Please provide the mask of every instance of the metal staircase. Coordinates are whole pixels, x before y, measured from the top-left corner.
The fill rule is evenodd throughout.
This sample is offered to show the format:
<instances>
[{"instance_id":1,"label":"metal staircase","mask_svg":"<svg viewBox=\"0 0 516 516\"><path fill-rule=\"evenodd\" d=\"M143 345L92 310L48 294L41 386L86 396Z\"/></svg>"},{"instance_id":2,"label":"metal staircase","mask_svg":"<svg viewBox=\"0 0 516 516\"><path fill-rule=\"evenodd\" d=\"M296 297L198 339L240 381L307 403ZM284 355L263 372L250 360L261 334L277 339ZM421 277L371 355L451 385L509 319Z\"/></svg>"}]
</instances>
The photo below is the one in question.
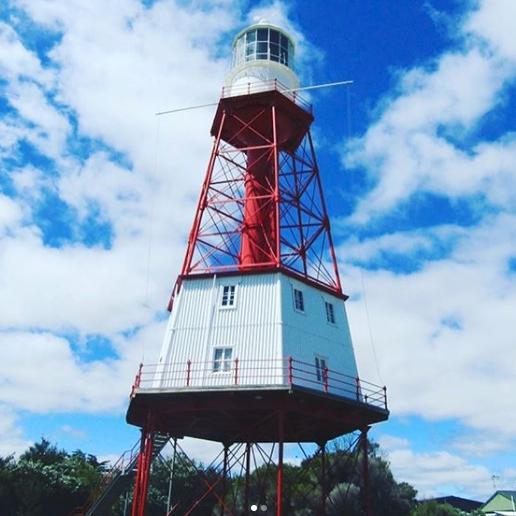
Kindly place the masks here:
<instances>
[{"instance_id":1,"label":"metal staircase","mask_svg":"<svg viewBox=\"0 0 516 516\"><path fill-rule=\"evenodd\" d=\"M140 444L139 439L130 450L125 451L97 486L84 506L76 508L69 516L105 516L121 494L127 491L131 486L135 476ZM154 461L169 440L169 436L157 433L154 435L152 460Z\"/></svg>"}]
</instances>

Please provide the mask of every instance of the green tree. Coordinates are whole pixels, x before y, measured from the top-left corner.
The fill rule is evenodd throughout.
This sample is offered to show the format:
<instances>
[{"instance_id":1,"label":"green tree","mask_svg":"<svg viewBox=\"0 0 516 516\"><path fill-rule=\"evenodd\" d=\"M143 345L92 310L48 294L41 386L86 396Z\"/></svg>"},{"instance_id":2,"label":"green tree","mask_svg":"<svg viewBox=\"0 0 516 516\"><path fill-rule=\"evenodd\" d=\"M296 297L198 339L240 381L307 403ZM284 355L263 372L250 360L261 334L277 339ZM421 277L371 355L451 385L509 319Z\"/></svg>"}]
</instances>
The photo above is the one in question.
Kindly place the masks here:
<instances>
[{"instance_id":1,"label":"green tree","mask_svg":"<svg viewBox=\"0 0 516 516\"><path fill-rule=\"evenodd\" d=\"M12 456L0 460L0 514L6 514L16 516L67 516L71 510L83 503L102 475L103 467L93 456L77 451L70 454L58 448L45 439L32 446L16 460Z\"/></svg>"}]
</instances>

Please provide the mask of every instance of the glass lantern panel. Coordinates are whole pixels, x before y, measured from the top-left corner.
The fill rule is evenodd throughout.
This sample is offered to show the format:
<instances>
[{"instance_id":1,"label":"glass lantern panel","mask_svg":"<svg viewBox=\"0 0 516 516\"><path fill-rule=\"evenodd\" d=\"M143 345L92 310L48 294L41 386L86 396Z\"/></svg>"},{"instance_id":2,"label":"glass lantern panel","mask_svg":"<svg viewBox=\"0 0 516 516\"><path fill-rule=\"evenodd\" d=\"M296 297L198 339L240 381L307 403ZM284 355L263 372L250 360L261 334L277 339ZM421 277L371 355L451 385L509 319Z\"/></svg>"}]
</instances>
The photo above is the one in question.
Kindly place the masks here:
<instances>
[{"instance_id":1,"label":"glass lantern panel","mask_svg":"<svg viewBox=\"0 0 516 516\"><path fill-rule=\"evenodd\" d=\"M268 29L258 29L257 32L257 37L258 41L267 42L268 40Z\"/></svg>"},{"instance_id":2,"label":"glass lantern panel","mask_svg":"<svg viewBox=\"0 0 516 516\"><path fill-rule=\"evenodd\" d=\"M246 47L246 60L248 61L253 60L255 59L256 49L256 43L248 43Z\"/></svg>"},{"instance_id":3,"label":"glass lantern panel","mask_svg":"<svg viewBox=\"0 0 516 516\"><path fill-rule=\"evenodd\" d=\"M270 46L270 56L271 60L275 61L279 61L280 52L280 48L278 44L271 43Z\"/></svg>"},{"instance_id":4,"label":"glass lantern panel","mask_svg":"<svg viewBox=\"0 0 516 516\"><path fill-rule=\"evenodd\" d=\"M258 42L257 52L260 54L267 54L268 50L268 43L266 42Z\"/></svg>"},{"instance_id":5,"label":"glass lantern panel","mask_svg":"<svg viewBox=\"0 0 516 516\"><path fill-rule=\"evenodd\" d=\"M284 64L284 65L288 66L289 62L288 57L288 52L284 49L282 47L280 54L280 63Z\"/></svg>"},{"instance_id":6,"label":"glass lantern panel","mask_svg":"<svg viewBox=\"0 0 516 516\"><path fill-rule=\"evenodd\" d=\"M270 30L270 39L271 43L276 43L278 44L280 40L280 34L278 31L271 29Z\"/></svg>"}]
</instances>

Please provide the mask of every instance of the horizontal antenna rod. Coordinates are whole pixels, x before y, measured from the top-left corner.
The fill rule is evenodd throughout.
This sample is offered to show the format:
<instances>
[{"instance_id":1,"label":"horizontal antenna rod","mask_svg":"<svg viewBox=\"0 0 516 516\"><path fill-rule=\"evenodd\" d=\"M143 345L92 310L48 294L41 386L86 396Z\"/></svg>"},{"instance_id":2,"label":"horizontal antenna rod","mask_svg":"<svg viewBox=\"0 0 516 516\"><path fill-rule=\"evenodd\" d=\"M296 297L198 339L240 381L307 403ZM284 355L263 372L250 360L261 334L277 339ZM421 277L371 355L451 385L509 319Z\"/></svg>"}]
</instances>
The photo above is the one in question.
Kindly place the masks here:
<instances>
[{"instance_id":1,"label":"horizontal antenna rod","mask_svg":"<svg viewBox=\"0 0 516 516\"><path fill-rule=\"evenodd\" d=\"M335 86L346 85L350 85L354 83L354 81L350 80L346 80L348 81L341 81L310 86L302 87L291 89L284 90L282 91L289 92L293 92L309 90Z\"/></svg>"},{"instance_id":2,"label":"horizontal antenna rod","mask_svg":"<svg viewBox=\"0 0 516 516\"><path fill-rule=\"evenodd\" d=\"M215 106L219 103L217 101L216 103L212 103L194 106L188 107L179 108L155 113L156 116L167 114L184 111L189 110L198 109Z\"/></svg>"},{"instance_id":3,"label":"horizontal antenna rod","mask_svg":"<svg viewBox=\"0 0 516 516\"><path fill-rule=\"evenodd\" d=\"M341 81L316 85L302 87L282 90L277 90L281 93L287 93L310 90L336 86L347 85L351 85L355 81L349 80L345 81ZM211 103L193 106L174 109L155 113L156 117L157 116L168 114L190 110L206 108L207 107L212 107L218 105L218 101L214 103Z\"/></svg>"}]
</instances>

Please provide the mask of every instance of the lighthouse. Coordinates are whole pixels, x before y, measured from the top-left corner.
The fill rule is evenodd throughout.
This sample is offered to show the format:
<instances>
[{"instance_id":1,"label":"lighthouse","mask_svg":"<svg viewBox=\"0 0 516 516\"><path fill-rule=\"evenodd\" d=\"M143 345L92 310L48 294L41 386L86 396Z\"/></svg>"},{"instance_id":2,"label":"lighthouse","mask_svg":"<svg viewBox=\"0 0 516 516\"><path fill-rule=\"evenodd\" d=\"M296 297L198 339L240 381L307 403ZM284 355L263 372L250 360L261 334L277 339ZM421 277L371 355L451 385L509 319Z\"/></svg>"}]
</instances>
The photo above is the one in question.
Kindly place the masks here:
<instances>
[{"instance_id":1,"label":"lighthouse","mask_svg":"<svg viewBox=\"0 0 516 516\"><path fill-rule=\"evenodd\" d=\"M314 118L311 105L300 95L299 81L294 69L296 47L290 34L281 28L262 20L240 32L234 39L232 62L211 127L213 144L187 244L184 260L169 303L170 315L160 353L154 364L142 364L132 391L126 421L143 429L133 503L133 516L143 516L155 433L178 438L189 436L222 443L226 452L235 443L245 443L248 449L256 443L277 443L277 478L275 514L282 515L282 476L284 442L313 442L324 448L328 440L356 430L366 432L370 425L388 418L385 389L359 379L343 294L319 170L310 131ZM224 495L217 495L223 514L233 514L224 504Z\"/></svg>"}]
</instances>

